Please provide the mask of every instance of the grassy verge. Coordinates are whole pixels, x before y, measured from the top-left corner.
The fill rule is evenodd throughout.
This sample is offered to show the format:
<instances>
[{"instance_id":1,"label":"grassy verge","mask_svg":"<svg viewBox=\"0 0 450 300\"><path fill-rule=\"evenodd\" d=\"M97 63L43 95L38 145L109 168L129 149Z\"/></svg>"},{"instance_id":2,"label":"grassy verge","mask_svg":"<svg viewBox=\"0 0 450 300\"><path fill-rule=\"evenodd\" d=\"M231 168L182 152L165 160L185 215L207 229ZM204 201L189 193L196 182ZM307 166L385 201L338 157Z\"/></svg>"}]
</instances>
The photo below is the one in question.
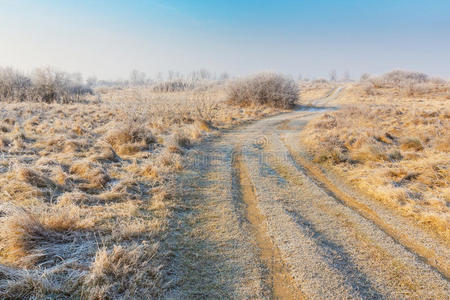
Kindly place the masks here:
<instances>
[{"instance_id":1,"label":"grassy verge","mask_svg":"<svg viewBox=\"0 0 450 300\"><path fill-rule=\"evenodd\" d=\"M346 178L353 184L374 198L386 204L406 216L414 218L419 223L429 227L446 240L450 239L450 226L449 211L450 195L449 182L450 178L449 163L450 139L449 87L448 83L436 82L421 83L416 93L411 93L411 84L397 84L376 86L372 85L367 91L367 83L362 82L348 87L337 101L341 107L338 111L327 113L312 121L300 135L301 141L309 150L316 162L324 164Z\"/></svg>"}]
</instances>

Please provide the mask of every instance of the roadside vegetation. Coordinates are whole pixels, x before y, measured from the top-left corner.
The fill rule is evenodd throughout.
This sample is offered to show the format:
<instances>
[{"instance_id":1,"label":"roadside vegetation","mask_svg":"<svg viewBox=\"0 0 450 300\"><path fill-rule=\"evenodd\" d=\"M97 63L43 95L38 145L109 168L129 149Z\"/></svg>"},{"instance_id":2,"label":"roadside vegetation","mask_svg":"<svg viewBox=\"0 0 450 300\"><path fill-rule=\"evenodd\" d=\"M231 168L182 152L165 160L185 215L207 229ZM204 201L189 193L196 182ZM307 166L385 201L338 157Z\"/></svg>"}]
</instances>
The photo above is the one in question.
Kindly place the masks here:
<instances>
[{"instance_id":1,"label":"roadside vegetation","mask_svg":"<svg viewBox=\"0 0 450 300\"><path fill-rule=\"evenodd\" d=\"M306 146L316 162L324 164L374 198L406 216L431 229L445 239L450 240L450 184L450 167L449 163L450 141L450 84L444 80L430 77L422 73L394 71L378 77L364 76L360 82L354 83L345 89L335 103L341 107L338 111L327 113L312 121L301 134L301 143Z\"/></svg>"},{"instance_id":2,"label":"roadside vegetation","mask_svg":"<svg viewBox=\"0 0 450 300\"><path fill-rule=\"evenodd\" d=\"M64 72L56 71L50 68L40 69L36 69L29 75L22 73L11 68L4 68L0 67L0 97L1 101L8 101L13 102L17 101L21 102L25 101L50 103L54 102L61 103L66 103L73 102L80 99L80 97L93 93L90 85L83 82L81 75L77 73L71 74Z\"/></svg>"},{"instance_id":3,"label":"roadside vegetation","mask_svg":"<svg viewBox=\"0 0 450 300\"><path fill-rule=\"evenodd\" d=\"M219 134L221 129L266 116L281 111L275 107L256 105L243 107L227 105L227 79L197 81L193 87L169 83L147 83L139 72L134 75L136 84L92 87L80 80L74 81L70 75L49 70L36 71L36 76L28 77L9 69L1 69L0 78L0 298L52 298L79 297L89 299L103 299L160 297L170 286L167 267L172 255L163 245L178 209L182 209L181 191L175 185L175 174L184 168L186 154L205 137Z\"/></svg>"},{"instance_id":4,"label":"roadside vegetation","mask_svg":"<svg viewBox=\"0 0 450 300\"><path fill-rule=\"evenodd\" d=\"M265 73L238 80L231 83L228 89L228 99L229 103L243 107L250 106L266 106L287 109L291 108L295 105L299 98L299 89L297 84L294 80L279 74L269 73Z\"/></svg>"}]
</instances>

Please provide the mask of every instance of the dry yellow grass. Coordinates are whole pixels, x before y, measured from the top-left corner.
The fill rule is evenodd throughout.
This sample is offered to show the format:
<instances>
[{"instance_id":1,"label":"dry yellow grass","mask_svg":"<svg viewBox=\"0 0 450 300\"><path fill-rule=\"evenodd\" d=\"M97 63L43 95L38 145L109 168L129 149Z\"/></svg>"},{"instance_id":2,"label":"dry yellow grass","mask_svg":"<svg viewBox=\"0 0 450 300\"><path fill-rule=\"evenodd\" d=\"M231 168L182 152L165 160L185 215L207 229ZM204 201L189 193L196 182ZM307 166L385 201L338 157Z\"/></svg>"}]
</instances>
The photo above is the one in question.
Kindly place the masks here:
<instances>
[{"instance_id":1,"label":"dry yellow grass","mask_svg":"<svg viewBox=\"0 0 450 300\"><path fill-rule=\"evenodd\" d=\"M301 94L302 104L310 105L313 100L319 99L327 96L334 87L335 89L338 85L335 83L324 80L314 80L312 81L300 81L299 84L301 90Z\"/></svg>"},{"instance_id":2,"label":"dry yellow grass","mask_svg":"<svg viewBox=\"0 0 450 300\"><path fill-rule=\"evenodd\" d=\"M103 89L100 102L96 97L88 101L68 104L49 103L2 103L0 110L0 221L0 297L43 298L48 297L79 297L93 299L158 297L167 286L164 266L169 254L158 251L158 242L162 240L178 201L173 174L183 168L185 154L205 136L218 135L219 130L275 113L276 109L256 107L239 108L226 105L224 87L214 86L200 91L158 93L149 88Z\"/></svg>"},{"instance_id":3,"label":"dry yellow grass","mask_svg":"<svg viewBox=\"0 0 450 300\"><path fill-rule=\"evenodd\" d=\"M403 215L413 218L419 223L431 228L443 238L450 239L450 213L449 209L450 199L450 163L449 159L450 143L450 113L449 109L450 87L448 83L427 83L427 93L409 93L410 86L397 85L378 87L371 85L368 92L366 82L349 85L334 103L341 106L340 110L326 114L310 123L301 134L301 141L309 150L316 162L325 163L333 170L344 177L367 194L396 210Z\"/></svg>"}]
</instances>

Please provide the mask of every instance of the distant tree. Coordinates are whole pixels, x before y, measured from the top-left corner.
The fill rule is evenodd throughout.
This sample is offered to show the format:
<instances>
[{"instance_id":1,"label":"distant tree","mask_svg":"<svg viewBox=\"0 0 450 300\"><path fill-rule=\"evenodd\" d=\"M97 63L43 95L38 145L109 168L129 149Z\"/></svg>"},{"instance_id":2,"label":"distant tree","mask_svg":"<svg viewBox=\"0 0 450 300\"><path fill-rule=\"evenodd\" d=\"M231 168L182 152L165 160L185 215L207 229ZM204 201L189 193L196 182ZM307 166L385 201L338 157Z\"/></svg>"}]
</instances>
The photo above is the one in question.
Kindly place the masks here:
<instances>
[{"instance_id":1,"label":"distant tree","mask_svg":"<svg viewBox=\"0 0 450 300\"><path fill-rule=\"evenodd\" d=\"M133 85L141 85L145 84L146 80L146 74L137 70L133 70L130 75L130 83Z\"/></svg>"},{"instance_id":2,"label":"distant tree","mask_svg":"<svg viewBox=\"0 0 450 300\"><path fill-rule=\"evenodd\" d=\"M330 82L331 81L336 81L337 79L337 74L336 70L332 70L329 75Z\"/></svg>"},{"instance_id":3,"label":"distant tree","mask_svg":"<svg viewBox=\"0 0 450 300\"><path fill-rule=\"evenodd\" d=\"M345 71L343 80L346 81L350 81L350 73L347 71Z\"/></svg>"},{"instance_id":4,"label":"distant tree","mask_svg":"<svg viewBox=\"0 0 450 300\"><path fill-rule=\"evenodd\" d=\"M168 81L171 81L175 79L175 71L171 70L169 70L168 73Z\"/></svg>"},{"instance_id":5,"label":"distant tree","mask_svg":"<svg viewBox=\"0 0 450 300\"><path fill-rule=\"evenodd\" d=\"M88 87L92 87L96 86L98 81L96 76L92 76L88 78L87 77L86 84Z\"/></svg>"},{"instance_id":6,"label":"distant tree","mask_svg":"<svg viewBox=\"0 0 450 300\"><path fill-rule=\"evenodd\" d=\"M219 80L226 80L230 78L229 74L226 72L222 72L219 76Z\"/></svg>"},{"instance_id":7,"label":"distant tree","mask_svg":"<svg viewBox=\"0 0 450 300\"><path fill-rule=\"evenodd\" d=\"M199 72L200 74L200 78L203 80L207 80L213 78L212 73L205 69L201 69Z\"/></svg>"},{"instance_id":8,"label":"distant tree","mask_svg":"<svg viewBox=\"0 0 450 300\"><path fill-rule=\"evenodd\" d=\"M158 72L155 76L155 80L156 82L160 82L164 81L164 77L162 72Z\"/></svg>"},{"instance_id":9,"label":"distant tree","mask_svg":"<svg viewBox=\"0 0 450 300\"><path fill-rule=\"evenodd\" d=\"M370 74L366 73L365 73L361 75L360 80L361 81L366 81L371 78Z\"/></svg>"}]
</instances>

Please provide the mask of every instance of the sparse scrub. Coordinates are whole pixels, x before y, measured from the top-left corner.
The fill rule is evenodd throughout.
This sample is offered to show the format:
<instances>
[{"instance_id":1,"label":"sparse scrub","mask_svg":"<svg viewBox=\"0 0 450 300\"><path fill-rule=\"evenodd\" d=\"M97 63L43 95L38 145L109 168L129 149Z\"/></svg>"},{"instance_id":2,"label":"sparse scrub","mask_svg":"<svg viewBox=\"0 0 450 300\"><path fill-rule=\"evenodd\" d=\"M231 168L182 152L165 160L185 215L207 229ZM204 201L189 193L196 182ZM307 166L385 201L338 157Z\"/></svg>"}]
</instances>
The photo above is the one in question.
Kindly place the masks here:
<instances>
[{"instance_id":1,"label":"sparse scrub","mask_svg":"<svg viewBox=\"0 0 450 300\"><path fill-rule=\"evenodd\" d=\"M153 87L153 91L162 93L165 92L178 92L192 90L197 86L194 82L190 82L180 79L177 80L167 81L155 84Z\"/></svg>"},{"instance_id":2,"label":"sparse scrub","mask_svg":"<svg viewBox=\"0 0 450 300\"><path fill-rule=\"evenodd\" d=\"M236 81L230 84L228 92L228 100L232 105L247 106L267 106L286 109L293 107L299 98L299 89L296 83L292 80L282 75L269 73L261 74Z\"/></svg>"},{"instance_id":3,"label":"sparse scrub","mask_svg":"<svg viewBox=\"0 0 450 300\"><path fill-rule=\"evenodd\" d=\"M409 97L428 96L436 93L448 93L448 85L445 80L437 78L431 78L426 74L417 72L397 71L393 71L380 76L371 78L367 77L361 78L360 85L366 96L376 96L384 94L386 90L393 90L395 95L396 92Z\"/></svg>"},{"instance_id":4,"label":"sparse scrub","mask_svg":"<svg viewBox=\"0 0 450 300\"><path fill-rule=\"evenodd\" d=\"M448 85L441 82L437 85L427 81L428 77L418 73L393 72L386 77L391 87L387 88L383 82L381 87L371 83L372 94L364 90L366 82L349 87L338 101L342 105L338 111L327 113L309 123L301 135L302 144L306 145L316 162L323 163L329 168L340 174L369 195L407 216L415 218L418 223L428 226L445 238L449 237L448 227L450 223L448 206L450 174L448 170L449 135L450 129L448 119L449 114L444 91L448 90ZM418 100L412 96L406 96L401 85L403 80L412 80L420 84L433 85L433 89L427 90Z\"/></svg>"},{"instance_id":5,"label":"sparse scrub","mask_svg":"<svg viewBox=\"0 0 450 300\"><path fill-rule=\"evenodd\" d=\"M0 68L0 101L27 101L51 103L52 102L67 103L79 100L81 96L94 93L89 87L83 83L80 75L55 71L49 68L45 69L36 69L31 76L27 76L10 68Z\"/></svg>"},{"instance_id":6,"label":"sparse scrub","mask_svg":"<svg viewBox=\"0 0 450 300\"><path fill-rule=\"evenodd\" d=\"M15 101L24 101L28 99L27 91L32 87L31 79L20 73L16 71L11 68L0 68L0 100Z\"/></svg>"},{"instance_id":7,"label":"sparse scrub","mask_svg":"<svg viewBox=\"0 0 450 300\"><path fill-rule=\"evenodd\" d=\"M0 213L0 224L3 230L0 234L0 299L15 296L25 298L110 298L151 296L158 297L167 286L163 275L169 256L167 249L158 250L147 245L133 246L145 240L159 242L167 235L169 220L174 214L179 196L175 187L174 174L185 167L185 160L194 143L198 143L206 136L218 134L218 130L268 115L277 111L273 108L250 107L244 108L226 105L223 84L204 84L210 75L199 72L195 76L204 88L174 93L154 92L151 86L143 85L103 88L102 102L88 97L83 103L55 100L45 104L15 97L3 103L0 112L0 195L2 202L17 206L17 213ZM100 243L107 248L96 255Z\"/></svg>"},{"instance_id":8,"label":"sparse scrub","mask_svg":"<svg viewBox=\"0 0 450 300\"><path fill-rule=\"evenodd\" d=\"M398 85L406 82L421 83L427 82L429 79L428 75L418 72L412 72L396 70L385 74L380 78L387 84Z\"/></svg>"}]
</instances>

